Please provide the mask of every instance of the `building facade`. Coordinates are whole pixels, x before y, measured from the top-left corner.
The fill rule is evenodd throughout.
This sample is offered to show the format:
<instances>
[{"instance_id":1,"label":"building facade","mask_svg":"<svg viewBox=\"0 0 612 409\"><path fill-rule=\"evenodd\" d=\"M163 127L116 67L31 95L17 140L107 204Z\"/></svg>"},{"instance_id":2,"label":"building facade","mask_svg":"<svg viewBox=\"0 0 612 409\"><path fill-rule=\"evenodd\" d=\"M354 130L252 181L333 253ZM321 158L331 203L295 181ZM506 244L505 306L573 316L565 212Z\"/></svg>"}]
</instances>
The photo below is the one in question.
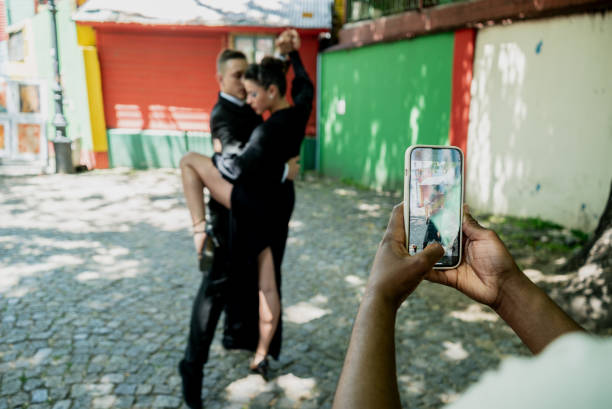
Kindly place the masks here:
<instances>
[{"instance_id":1,"label":"building facade","mask_svg":"<svg viewBox=\"0 0 612 409\"><path fill-rule=\"evenodd\" d=\"M209 115L217 99L216 57L223 48L231 48L243 50L252 62L257 62L265 55L274 54L274 38L287 27L296 27L302 38L301 57L314 82L317 74L317 58L320 36L331 29L331 2L326 0L298 2L237 1L233 2L213 1L204 3L182 0L170 3L158 3L147 1L126 2L91 0L83 5L74 17L83 33L88 32L79 43L92 51L86 59L88 83L90 90L90 107L104 114L99 123L103 122L106 144L109 167L126 166L136 168L159 167L176 167L182 155L190 150L211 154ZM314 157L314 138L316 134L316 116L314 111L308 126L304 152ZM92 101L92 92L100 96Z\"/></svg>"},{"instance_id":2,"label":"building facade","mask_svg":"<svg viewBox=\"0 0 612 409\"><path fill-rule=\"evenodd\" d=\"M466 153L466 201L479 210L492 213L545 218L566 226L587 231L594 229L608 197L612 165L605 157L612 149L612 40L610 2L585 0L552 2L540 5L527 1L508 2L493 0L447 2L420 9L417 2L392 2L388 4L417 9L405 11L380 9L380 1L347 1L348 22L339 33L340 44L321 54L319 150L320 171L376 189L401 189L405 149L412 144L457 145Z\"/></svg>"}]
</instances>

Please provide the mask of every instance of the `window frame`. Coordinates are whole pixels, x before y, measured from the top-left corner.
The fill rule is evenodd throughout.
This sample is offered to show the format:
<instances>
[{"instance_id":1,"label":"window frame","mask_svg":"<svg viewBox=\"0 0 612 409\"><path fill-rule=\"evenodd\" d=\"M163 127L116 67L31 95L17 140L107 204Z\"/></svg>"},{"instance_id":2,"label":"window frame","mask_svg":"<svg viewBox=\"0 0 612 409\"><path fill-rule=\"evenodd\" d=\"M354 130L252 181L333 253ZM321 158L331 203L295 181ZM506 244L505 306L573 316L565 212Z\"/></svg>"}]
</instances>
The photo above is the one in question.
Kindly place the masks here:
<instances>
[{"instance_id":1,"label":"window frame","mask_svg":"<svg viewBox=\"0 0 612 409\"><path fill-rule=\"evenodd\" d=\"M276 35L273 33L242 32L241 32L239 33L234 33L230 34L229 43L232 49L244 52L247 57L247 61L250 63L259 63L256 58L257 51L256 44L257 40L263 38L267 38L271 39L272 43L272 54L264 54L264 56L269 55L273 55L274 51L274 40L276 39ZM239 49L236 45L239 38L248 38L252 39L253 51L252 55L244 51Z\"/></svg>"}]
</instances>

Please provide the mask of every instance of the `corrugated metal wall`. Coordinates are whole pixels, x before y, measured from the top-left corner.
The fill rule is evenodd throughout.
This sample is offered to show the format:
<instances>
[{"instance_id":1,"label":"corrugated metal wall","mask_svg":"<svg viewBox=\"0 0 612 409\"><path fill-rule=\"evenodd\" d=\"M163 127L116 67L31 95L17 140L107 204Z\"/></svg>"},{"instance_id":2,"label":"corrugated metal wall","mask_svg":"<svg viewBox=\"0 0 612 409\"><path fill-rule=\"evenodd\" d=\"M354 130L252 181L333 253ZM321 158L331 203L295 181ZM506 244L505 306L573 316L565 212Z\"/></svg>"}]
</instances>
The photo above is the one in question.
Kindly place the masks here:
<instances>
[{"instance_id":1,"label":"corrugated metal wall","mask_svg":"<svg viewBox=\"0 0 612 409\"><path fill-rule=\"evenodd\" d=\"M209 113L216 101L218 88L215 76L215 60L218 52L225 44L225 35L219 33L190 35L167 32L123 32L98 30L98 45L103 87L106 122L108 128L152 129L157 130L209 131Z\"/></svg>"},{"instance_id":2,"label":"corrugated metal wall","mask_svg":"<svg viewBox=\"0 0 612 409\"><path fill-rule=\"evenodd\" d=\"M98 29L98 45L107 128L196 131L209 132L209 114L217 99L218 86L215 76L216 70L215 63L217 55L227 44L227 33L203 33L191 34L154 31L123 31ZM316 81L316 59L318 47L317 37L304 37L301 52L304 64L312 80ZM316 122L314 108L306 131L308 135L316 135Z\"/></svg>"}]
</instances>

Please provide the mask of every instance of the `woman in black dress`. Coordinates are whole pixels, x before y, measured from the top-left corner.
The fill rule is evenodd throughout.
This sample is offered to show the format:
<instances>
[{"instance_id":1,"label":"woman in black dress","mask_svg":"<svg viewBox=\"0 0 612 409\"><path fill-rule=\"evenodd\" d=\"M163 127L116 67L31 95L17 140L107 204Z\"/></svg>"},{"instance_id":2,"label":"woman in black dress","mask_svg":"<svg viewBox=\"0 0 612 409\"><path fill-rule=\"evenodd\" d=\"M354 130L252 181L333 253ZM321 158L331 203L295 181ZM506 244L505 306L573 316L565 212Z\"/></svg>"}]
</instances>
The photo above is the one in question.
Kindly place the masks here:
<instances>
[{"instance_id":1,"label":"woman in black dress","mask_svg":"<svg viewBox=\"0 0 612 409\"><path fill-rule=\"evenodd\" d=\"M280 317L280 299L279 290L280 268L289 219L293 210L294 196L293 185L289 182L281 183L286 162L298 155L312 107L314 89L298 55L299 39L296 31L292 30L282 34L277 43L281 53L288 54L295 76L292 85L293 107L286 98L285 62L269 57L264 58L260 64L251 64L244 75L243 80L247 93L247 101L258 115L270 111L270 117L255 129L243 151L230 159L238 163L240 171L231 175L224 171L226 158L219 156L199 158L197 164L183 163L198 174L202 182L215 200L231 210L242 237L233 240L239 240L240 245L236 246L244 256L256 255L258 262L259 312L259 341L249 368L265 376L267 372L267 357ZM206 257L204 253L211 238L206 234L205 209L200 193L190 187L183 176L184 193L194 226L194 235L200 238L196 242L196 250L200 257ZM278 245L280 236L282 243Z\"/></svg>"}]
</instances>

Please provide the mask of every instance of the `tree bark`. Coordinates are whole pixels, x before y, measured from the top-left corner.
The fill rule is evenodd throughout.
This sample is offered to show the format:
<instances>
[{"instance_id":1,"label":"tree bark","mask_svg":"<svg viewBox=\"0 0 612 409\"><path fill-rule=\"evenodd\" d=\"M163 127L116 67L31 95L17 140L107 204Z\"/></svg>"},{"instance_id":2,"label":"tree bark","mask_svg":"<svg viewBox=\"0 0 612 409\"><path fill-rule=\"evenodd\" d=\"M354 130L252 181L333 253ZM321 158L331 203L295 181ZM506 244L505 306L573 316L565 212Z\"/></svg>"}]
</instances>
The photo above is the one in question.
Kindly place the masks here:
<instances>
[{"instance_id":1,"label":"tree bark","mask_svg":"<svg viewBox=\"0 0 612 409\"><path fill-rule=\"evenodd\" d=\"M568 310L581 324L590 329L597 330L608 330L612 328L612 182L607 203L594 234L584 247L563 266L561 270L567 272L577 272L576 276L569 281L569 285L557 291L557 295Z\"/></svg>"},{"instance_id":2,"label":"tree bark","mask_svg":"<svg viewBox=\"0 0 612 409\"><path fill-rule=\"evenodd\" d=\"M598 225L593 235L580 251L573 256L561 269L561 271L574 271L584 265L587 261L593 248L597 242L603 236L606 231L612 229L612 182L607 204L602 215L599 220Z\"/></svg>"}]
</instances>

